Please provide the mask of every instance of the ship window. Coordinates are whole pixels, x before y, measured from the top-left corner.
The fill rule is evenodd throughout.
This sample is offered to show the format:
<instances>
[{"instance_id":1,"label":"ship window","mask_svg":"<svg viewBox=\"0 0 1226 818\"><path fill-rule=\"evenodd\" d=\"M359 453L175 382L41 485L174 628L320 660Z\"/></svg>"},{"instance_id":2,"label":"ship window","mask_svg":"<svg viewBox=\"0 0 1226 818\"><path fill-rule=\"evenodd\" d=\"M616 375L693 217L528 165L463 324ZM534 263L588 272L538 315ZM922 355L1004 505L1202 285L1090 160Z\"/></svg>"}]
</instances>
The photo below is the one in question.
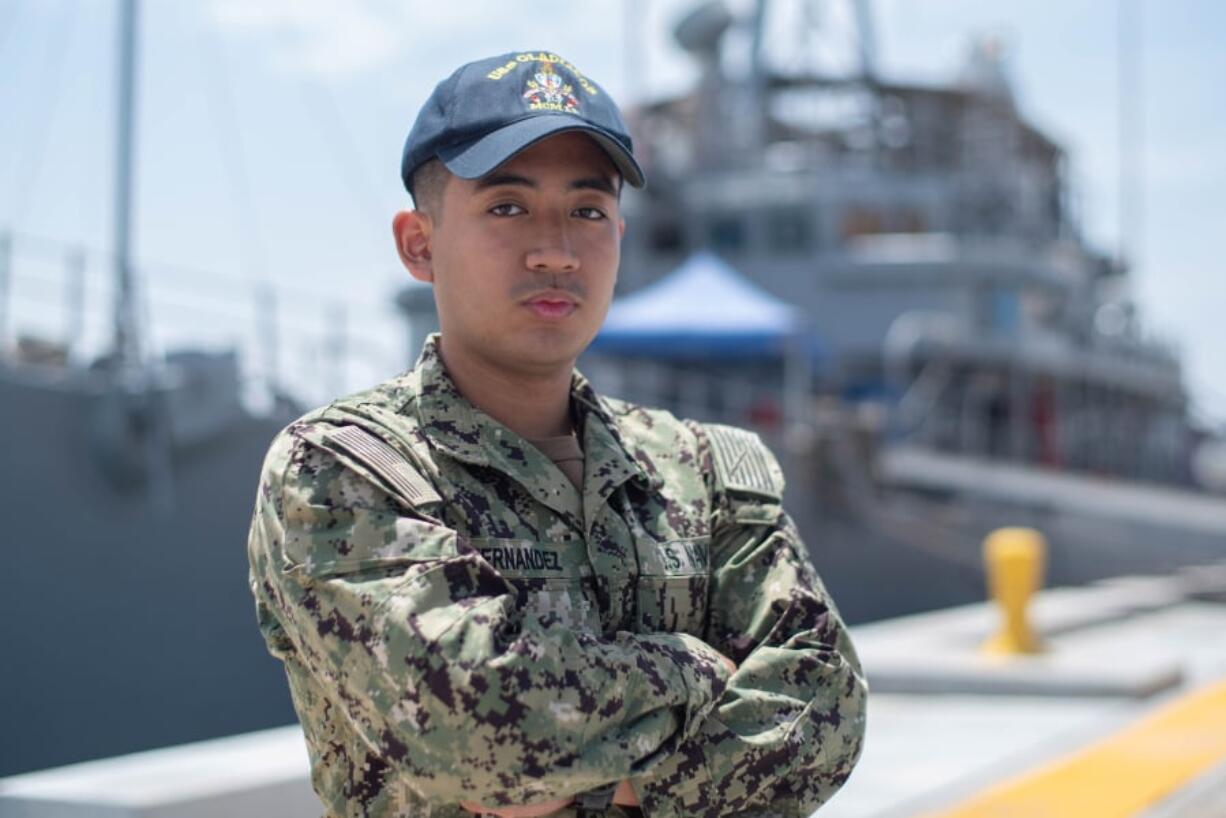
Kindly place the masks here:
<instances>
[{"instance_id":1,"label":"ship window","mask_svg":"<svg viewBox=\"0 0 1226 818\"><path fill-rule=\"evenodd\" d=\"M674 253L682 251L684 247L683 237L680 225L674 222L666 221L652 225L649 234L649 242L653 251L661 253Z\"/></svg>"},{"instance_id":2,"label":"ship window","mask_svg":"<svg viewBox=\"0 0 1226 818\"><path fill-rule=\"evenodd\" d=\"M744 249L746 242L746 231L743 219L737 215L726 214L714 217L708 224L708 238L710 246L717 251L739 252Z\"/></svg>"},{"instance_id":3,"label":"ship window","mask_svg":"<svg viewBox=\"0 0 1226 818\"><path fill-rule=\"evenodd\" d=\"M852 238L858 236L879 234L885 232L882 215L880 211L875 208L853 205L844 213L842 221L842 235L846 238Z\"/></svg>"},{"instance_id":4,"label":"ship window","mask_svg":"<svg viewBox=\"0 0 1226 818\"><path fill-rule=\"evenodd\" d=\"M1007 335L1015 334L1021 327L1022 321L1021 306L1018 293L1012 289L998 286L992 286L987 289L984 295L984 312L988 327L995 333Z\"/></svg>"},{"instance_id":5,"label":"ship window","mask_svg":"<svg viewBox=\"0 0 1226 818\"><path fill-rule=\"evenodd\" d=\"M766 234L771 252L782 255L806 253L812 246L812 226L808 211L795 208L780 208L766 212Z\"/></svg>"},{"instance_id":6,"label":"ship window","mask_svg":"<svg viewBox=\"0 0 1226 818\"><path fill-rule=\"evenodd\" d=\"M904 233L925 233L927 228L923 212L915 208L907 207L900 209L893 214L893 232Z\"/></svg>"}]
</instances>

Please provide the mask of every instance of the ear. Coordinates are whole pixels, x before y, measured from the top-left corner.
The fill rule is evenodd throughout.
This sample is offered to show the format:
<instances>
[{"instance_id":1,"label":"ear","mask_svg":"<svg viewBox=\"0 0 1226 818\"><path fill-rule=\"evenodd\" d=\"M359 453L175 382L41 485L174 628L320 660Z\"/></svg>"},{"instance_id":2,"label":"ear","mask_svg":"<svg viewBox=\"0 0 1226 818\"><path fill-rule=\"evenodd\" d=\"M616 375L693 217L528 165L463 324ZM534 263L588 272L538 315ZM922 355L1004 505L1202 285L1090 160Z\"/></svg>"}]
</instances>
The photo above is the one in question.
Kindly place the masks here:
<instances>
[{"instance_id":1,"label":"ear","mask_svg":"<svg viewBox=\"0 0 1226 818\"><path fill-rule=\"evenodd\" d=\"M618 222L619 240L625 237L624 236L626 226L624 218L620 218Z\"/></svg>"},{"instance_id":2,"label":"ear","mask_svg":"<svg viewBox=\"0 0 1226 818\"><path fill-rule=\"evenodd\" d=\"M392 225L394 238L401 261L415 279L432 284L434 278L431 247L433 230L433 224L429 215L419 210L398 212L394 218Z\"/></svg>"}]
</instances>

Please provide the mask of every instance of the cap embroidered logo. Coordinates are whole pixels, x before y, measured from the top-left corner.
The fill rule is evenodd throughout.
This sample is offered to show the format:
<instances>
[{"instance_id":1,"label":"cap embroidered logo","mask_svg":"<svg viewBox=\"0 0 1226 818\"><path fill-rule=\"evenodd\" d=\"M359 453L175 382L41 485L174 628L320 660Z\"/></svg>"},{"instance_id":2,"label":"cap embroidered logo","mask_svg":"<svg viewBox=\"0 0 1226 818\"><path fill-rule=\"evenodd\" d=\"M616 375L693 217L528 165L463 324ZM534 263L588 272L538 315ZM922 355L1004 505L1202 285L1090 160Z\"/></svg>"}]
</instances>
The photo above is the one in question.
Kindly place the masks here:
<instances>
[{"instance_id":1,"label":"cap embroidered logo","mask_svg":"<svg viewBox=\"0 0 1226 818\"><path fill-rule=\"evenodd\" d=\"M541 63L537 72L529 78L522 96L528 104L528 109L535 111L541 110L571 113L578 113L579 102L573 92L573 86L565 82L549 63Z\"/></svg>"}]
</instances>

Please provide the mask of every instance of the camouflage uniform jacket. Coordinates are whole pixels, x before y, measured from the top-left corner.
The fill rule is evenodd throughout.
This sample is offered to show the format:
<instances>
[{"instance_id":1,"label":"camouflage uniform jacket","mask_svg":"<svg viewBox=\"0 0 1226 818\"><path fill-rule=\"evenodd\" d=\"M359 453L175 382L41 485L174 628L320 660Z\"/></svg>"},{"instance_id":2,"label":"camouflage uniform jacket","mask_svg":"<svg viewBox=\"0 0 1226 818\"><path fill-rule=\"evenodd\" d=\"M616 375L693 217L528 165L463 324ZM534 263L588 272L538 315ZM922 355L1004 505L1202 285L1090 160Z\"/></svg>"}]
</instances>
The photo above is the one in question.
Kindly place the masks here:
<instances>
[{"instance_id":1,"label":"camouflage uniform jacket","mask_svg":"<svg viewBox=\"0 0 1226 818\"><path fill-rule=\"evenodd\" d=\"M648 818L707 818L736 815L807 816L846 780L860 752L867 689L848 634L781 503L782 477L774 458L753 434L729 427L705 426L600 396L576 373L572 392L585 458L582 493L534 447L462 398L446 374L432 337L414 370L296 420L274 440L264 466L249 543L250 575L260 626L271 654L283 661L309 749L314 787L332 816L467 816L458 800L497 804L541 802L632 777ZM712 647L739 664L731 675Z\"/></svg>"}]
</instances>

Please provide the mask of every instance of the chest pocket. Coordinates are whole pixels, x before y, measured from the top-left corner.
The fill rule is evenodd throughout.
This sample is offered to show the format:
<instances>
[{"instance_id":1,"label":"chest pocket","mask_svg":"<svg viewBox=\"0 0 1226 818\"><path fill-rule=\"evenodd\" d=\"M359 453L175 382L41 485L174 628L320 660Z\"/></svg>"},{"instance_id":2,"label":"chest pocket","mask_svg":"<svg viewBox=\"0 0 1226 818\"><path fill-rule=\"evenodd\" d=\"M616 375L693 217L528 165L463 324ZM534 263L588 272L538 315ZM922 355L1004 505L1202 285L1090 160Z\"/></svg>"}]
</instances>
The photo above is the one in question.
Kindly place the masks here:
<instances>
[{"instance_id":1,"label":"chest pocket","mask_svg":"<svg viewBox=\"0 0 1226 818\"><path fill-rule=\"evenodd\" d=\"M642 632L685 632L700 637L704 629L710 581L709 560L710 537L660 541L647 538L638 539L636 545L640 573L637 586L638 621Z\"/></svg>"},{"instance_id":2,"label":"chest pocket","mask_svg":"<svg viewBox=\"0 0 1226 818\"><path fill-rule=\"evenodd\" d=\"M600 626L594 578L588 559L584 542L580 539L539 542L521 539L475 538L469 541L485 560L516 588L519 609L545 625L561 624L570 628L599 632Z\"/></svg>"}]
</instances>

